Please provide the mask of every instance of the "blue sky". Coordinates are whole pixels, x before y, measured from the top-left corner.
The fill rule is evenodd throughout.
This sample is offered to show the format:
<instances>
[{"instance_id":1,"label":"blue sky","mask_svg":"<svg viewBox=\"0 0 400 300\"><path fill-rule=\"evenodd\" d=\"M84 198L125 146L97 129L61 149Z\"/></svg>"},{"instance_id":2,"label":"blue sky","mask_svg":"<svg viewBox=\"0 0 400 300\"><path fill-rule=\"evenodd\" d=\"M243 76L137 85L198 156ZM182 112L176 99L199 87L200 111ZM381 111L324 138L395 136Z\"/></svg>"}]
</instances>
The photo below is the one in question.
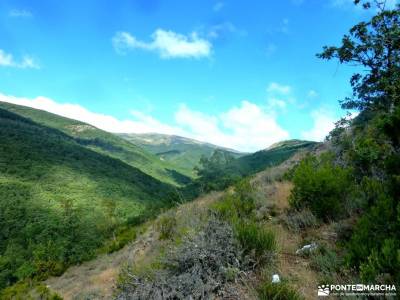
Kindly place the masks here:
<instances>
[{"instance_id":1,"label":"blue sky","mask_svg":"<svg viewBox=\"0 0 400 300\"><path fill-rule=\"evenodd\" d=\"M337 101L351 93L348 79L353 70L333 62L325 62L314 57L324 45L337 45L350 26L369 17L368 13L354 7L349 0L216 1L212 0L193 1L139 0L55 1L3 0L0 4L0 100L31 106L85 121L103 129L114 132L157 132L182 135L245 151L256 151L282 139L297 138L319 140L332 128L332 123L345 113L340 109Z\"/></svg>"}]
</instances>

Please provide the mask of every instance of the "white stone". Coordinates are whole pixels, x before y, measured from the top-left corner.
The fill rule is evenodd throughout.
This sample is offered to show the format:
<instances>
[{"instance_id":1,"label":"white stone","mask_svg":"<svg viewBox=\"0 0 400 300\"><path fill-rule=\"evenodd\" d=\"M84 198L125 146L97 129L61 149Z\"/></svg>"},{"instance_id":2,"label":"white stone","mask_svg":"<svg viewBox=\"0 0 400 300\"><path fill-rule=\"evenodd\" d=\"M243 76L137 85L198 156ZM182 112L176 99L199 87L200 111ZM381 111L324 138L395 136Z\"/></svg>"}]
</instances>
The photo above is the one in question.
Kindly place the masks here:
<instances>
[{"instance_id":1,"label":"white stone","mask_svg":"<svg viewBox=\"0 0 400 300\"><path fill-rule=\"evenodd\" d=\"M302 254L307 252L310 253L317 249L318 248L317 244L313 242L313 243L306 245L305 245L301 248L296 251L296 254Z\"/></svg>"},{"instance_id":2,"label":"white stone","mask_svg":"<svg viewBox=\"0 0 400 300\"><path fill-rule=\"evenodd\" d=\"M273 274L272 277L272 283L279 283L280 282L280 278L278 274Z\"/></svg>"}]
</instances>

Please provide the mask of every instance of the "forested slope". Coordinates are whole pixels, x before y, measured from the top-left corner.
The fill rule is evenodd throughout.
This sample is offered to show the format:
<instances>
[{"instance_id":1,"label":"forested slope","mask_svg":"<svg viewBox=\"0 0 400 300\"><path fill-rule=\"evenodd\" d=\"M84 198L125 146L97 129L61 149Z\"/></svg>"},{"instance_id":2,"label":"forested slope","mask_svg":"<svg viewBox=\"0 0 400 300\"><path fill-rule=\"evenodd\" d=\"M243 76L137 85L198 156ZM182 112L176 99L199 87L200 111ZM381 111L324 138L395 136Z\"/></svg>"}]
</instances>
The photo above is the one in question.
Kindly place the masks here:
<instances>
[{"instance_id":1,"label":"forested slope","mask_svg":"<svg viewBox=\"0 0 400 300\"><path fill-rule=\"evenodd\" d=\"M172 205L174 199L174 188L117 159L102 154L84 147L73 138L58 130L41 125L8 111L0 109L0 270L0 288L27 277L45 277L49 274L56 274L62 272L66 266L90 258L101 244L112 236L117 248L119 230L123 224L134 223L158 208Z\"/></svg>"},{"instance_id":2,"label":"forested slope","mask_svg":"<svg viewBox=\"0 0 400 300\"><path fill-rule=\"evenodd\" d=\"M86 123L56 115L45 111L17 105L4 102L0 102L0 107L48 127L57 129L74 138L77 143L87 148L112 157L117 158L130 165L137 168L146 173L162 181L178 185L187 183L190 179L179 172L174 165L161 160L156 156L146 151L137 145L126 141L116 135L99 129Z\"/></svg>"}]
</instances>

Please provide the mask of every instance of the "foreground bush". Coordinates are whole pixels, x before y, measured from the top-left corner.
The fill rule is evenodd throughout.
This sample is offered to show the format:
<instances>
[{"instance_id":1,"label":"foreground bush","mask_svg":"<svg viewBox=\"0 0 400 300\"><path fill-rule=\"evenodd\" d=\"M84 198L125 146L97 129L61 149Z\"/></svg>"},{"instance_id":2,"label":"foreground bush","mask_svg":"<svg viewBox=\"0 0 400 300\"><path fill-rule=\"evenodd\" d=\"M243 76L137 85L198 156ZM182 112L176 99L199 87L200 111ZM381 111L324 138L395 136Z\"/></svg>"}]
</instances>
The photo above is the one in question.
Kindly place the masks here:
<instances>
[{"instance_id":1,"label":"foreground bush","mask_svg":"<svg viewBox=\"0 0 400 300\"><path fill-rule=\"evenodd\" d=\"M299 211L295 210L290 212L286 215L284 216L284 220L283 220L285 224L290 230L294 231L298 231L309 228L315 227L318 225L318 221L314 215L310 210L306 208Z\"/></svg>"},{"instance_id":2,"label":"foreground bush","mask_svg":"<svg viewBox=\"0 0 400 300\"><path fill-rule=\"evenodd\" d=\"M295 170L293 176L294 187L289 200L292 207L298 209L305 208L309 208L314 215L325 221L336 219L347 214L346 209L347 202L353 188L353 181L351 169L337 166L334 163L332 155L327 153L320 156L322 157L308 156L302 160Z\"/></svg>"},{"instance_id":3,"label":"foreground bush","mask_svg":"<svg viewBox=\"0 0 400 300\"><path fill-rule=\"evenodd\" d=\"M275 234L271 231L267 229L262 226L255 223L255 222L248 221L246 222L240 222L235 225L235 233L244 250L248 252L254 251L256 256L259 257L267 253L275 250L276 246Z\"/></svg>"},{"instance_id":4,"label":"foreground bush","mask_svg":"<svg viewBox=\"0 0 400 300\"><path fill-rule=\"evenodd\" d=\"M230 226L223 222L213 219L208 222L204 229L193 238L184 240L182 245L177 248L171 249L161 263L161 268L152 276L137 275L129 268L122 273L118 286L118 300L131 299L208 299L215 295L221 294L224 283L234 280L241 267L241 252Z\"/></svg>"},{"instance_id":5,"label":"foreground bush","mask_svg":"<svg viewBox=\"0 0 400 300\"><path fill-rule=\"evenodd\" d=\"M248 254L253 253L258 259L267 253L275 250L276 246L275 237L274 233L255 221L254 211L256 207L252 189L249 179L244 179L236 184L234 194L227 195L227 196L213 206L214 211L216 211L218 216L229 223L234 230L235 235L244 250Z\"/></svg>"},{"instance_id":6,"label":"foreground bush","mask_svg":"<svg viewBox=\"0 0 400 300\"><path fill-rule=\"evenodd\" d=\"M299 300L303 299L298 293L290 288L287 284L283 283L273 283L267 282L263 284L257 289L258 295L260 300Z\"/></svg>"},{"instance_id":7,"label":"foreground bush","mask_svg":"<svg viewBox=\"0 0 400 300\"><path fill-rule=\"evenodd\" d=\"M172 214L166 214L162 216L161 216L157 224L157 228L160 234L159 238L162 240L171 238L174 232L177 225L176 219L174 215Z\"/></svg>"}]
</instances>

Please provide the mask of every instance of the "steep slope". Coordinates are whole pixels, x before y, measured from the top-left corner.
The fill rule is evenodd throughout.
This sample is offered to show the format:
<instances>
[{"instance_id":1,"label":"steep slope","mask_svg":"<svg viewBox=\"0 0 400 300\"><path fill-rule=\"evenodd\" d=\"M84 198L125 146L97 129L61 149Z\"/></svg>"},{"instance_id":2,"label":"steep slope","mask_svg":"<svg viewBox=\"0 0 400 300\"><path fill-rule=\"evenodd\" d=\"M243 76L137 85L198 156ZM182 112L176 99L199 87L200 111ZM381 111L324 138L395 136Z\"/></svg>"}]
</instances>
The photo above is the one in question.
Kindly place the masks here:
<instances>
[{"instance_id":1,"label":"steep slope","mask_svg":"<svg viewBox=\"0 0 400 300\"><path fill-rule=\"evenodd\" d=\"M156 209L170 206L174 199L174 187L162 182L119 160L84 147L73 138L58 130L41 125L6 110L0 109L0 270L0 289L21 279L28 277L36 277L41 278L62 272L67 266L92 257L95 249L112 235L117 243L118 231L122 225L136 222L140 218Z\"/></svg>"},{"instance_id":2,"label":"steep slope","mask_svg":"<svg viewBox=\"0 0 400 300\"><path fill-rule=\"evenodd\" d=\"M66 300L71 299L95 297L97 299L111 299L116 287L123 281L132 281L136 278L152 272L162 273L162 269L169 266L157 264L159 260L164 261L169 252L173 252L179 250L187 239L192 239L201 231L205 224L214 223L215 214L210 214L210 210L214 210L225 198L233 193L234 187L222 192L212 192L202 196L190 203L186 203L163 214L153 221L149 222L141 235L132 243L110 256L100 256L94 260L69 269L62 276L49 278L44 284L51 290L58 293ZM318 278L316 272L309 267L310 259L299 256L295 254L299 244L303 242L301 236L288 230L281 220L285 215L288 204L288 198L292 186L290 182L280 180L285 172L296 164L305 155L305 151L297 154L277 166L255 174L251 181L252 188L251 196L256 197L257 209L255 213L262 227L270 229L275 233L277 246L273 263L269 264L264 268L260 267L238 274L233 267L229 276L237 277L224 284L232 299L257 299L257 289L261 284L264 276L267 283L271 279L262 273L278 272L287 282L289 286L297 291L307 299L311 299L315 293ZM129 277L118 276L120 271L124 272L126 263L132 264ZM167 237L162 236L169 224L173 227ZM195 248L200 247L202 251L207 251L209 245L197 244ZM186 272L187 268L176 269L177 274ZM198 256L189 262L196 264ZM223 269L222 262L218 260L219 268ZM224 253L226 250L226 244L222 244ZM169 289L171 285L165 285L165 290ZM196 283L190 280L190 287ZM144 283L139 289L146 288ZM191 250L195 256L197 250ZM214 227L216 232L221 227ZM173 220L168 223L164 220Z\"/></svg>"},{"instance_id":3,"label":"steep slope","mask_svg":"<svg viewBox=\"0 0 400 300\"><path fill-rule=\"evenodd\" d=\"M225 168L225 173L229 174L232 176L247 176L261 171L268 167L278 165L296 153L302 151L310 150L317 146L320 143L309 141L293 140L289 140L277 143L264 150L259 151L252 154L246 155L230 162Z\"/></svg>"},{"instance_id":4,"label":"steep slope","mask_svg":"<svg viewBox=\"0 0 400 300\"><path fill-rule=\"evenodd\" d=\"M178 185L186 183L191 180L177 171L177 168L172 164L161 160L156 156L150 153L133 143L128 142L114 134L106 132L88 124L56 115L45 111L3 102L0 101L0 107L9 111L15 113L45 126L57 129L74 138L77 143L87 148L112 157L117 158L130 165L139 169L145 173L162 181Z\"/></svg>"},{"instance_id":5,"label":"steep slope","mask_svg":"<svg viewBox=\"0 0 400 300\"><path fill-rule=\"evenodd\" d=\"M194 175L193 169L198 163L202 156L210 157L216 149L223 150L229 153L235 158L241 157L246 154L234 150L187 138L178 136L153 133L151 134L120 134L121 137L134 144L139 145L145 149L161 158L162 160L171 162L175 165L180 167L187 175Z\"/></svg>"}]
</instances>

